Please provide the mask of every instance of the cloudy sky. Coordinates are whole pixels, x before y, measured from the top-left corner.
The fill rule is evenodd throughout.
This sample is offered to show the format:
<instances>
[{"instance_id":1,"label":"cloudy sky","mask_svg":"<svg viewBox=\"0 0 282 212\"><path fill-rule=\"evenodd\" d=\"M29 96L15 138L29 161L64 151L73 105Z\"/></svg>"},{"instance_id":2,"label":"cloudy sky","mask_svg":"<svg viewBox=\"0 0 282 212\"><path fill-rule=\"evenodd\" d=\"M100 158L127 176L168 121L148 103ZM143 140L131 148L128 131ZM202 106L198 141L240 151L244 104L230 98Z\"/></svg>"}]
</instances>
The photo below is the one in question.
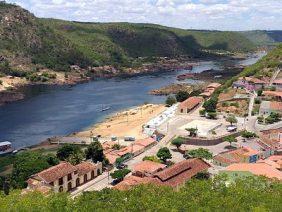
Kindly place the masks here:
<instances>
[{"instance_id":1,"label":"cloudy sky","mask_svg":"<svg viewBox=\"0 0 282 212\"><path fill-rule=\"evenodd\" d=\"M272 29L278 29L282 30L282 0L7 0L7 2L15 3L29 10L39 17L49 17L70 20L96 22L125 22L152 23L188 29L207 29L230 30Z\"/></svg>"}]
</instances>

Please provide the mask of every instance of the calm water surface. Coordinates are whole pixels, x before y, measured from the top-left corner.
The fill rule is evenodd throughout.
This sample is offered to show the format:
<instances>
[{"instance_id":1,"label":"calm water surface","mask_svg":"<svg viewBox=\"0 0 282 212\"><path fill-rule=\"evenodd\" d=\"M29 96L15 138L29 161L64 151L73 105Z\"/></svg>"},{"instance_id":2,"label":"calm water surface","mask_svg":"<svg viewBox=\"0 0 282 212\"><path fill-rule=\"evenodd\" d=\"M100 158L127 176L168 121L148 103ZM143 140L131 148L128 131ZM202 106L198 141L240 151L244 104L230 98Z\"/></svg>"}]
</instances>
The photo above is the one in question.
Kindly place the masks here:
<instances>
[{"instance_id":1,"label":"calm water surface","mask_svg":"<svg viewBox=\"0 0 282 212\"><path fill-rule=\"evenodd\" d=\"M156 89L174 82L176 82L176 76L187 71L181 71L154 75L152 76L143 76L123 79L119 78L95 81L70 87L60 87L36 86L31 88L26 91L28 97L21 101L6 105L0 107L0 141L6 140L11 141L16 148L37 144L49 137L57 135L65 135L85 128L102 120L110 114L129 107L136 106L145 102L156 103L164 103L165 97L149 95L148 92L153 89ZM214 62L203 62L192 71L195 72L200 72L204 70L213 68L216 69L223 68L222 65ZM111 110L100 112L103 106L111 106ZM191 84L199 82L190 80Z\"/></svg>"}]
</instances>

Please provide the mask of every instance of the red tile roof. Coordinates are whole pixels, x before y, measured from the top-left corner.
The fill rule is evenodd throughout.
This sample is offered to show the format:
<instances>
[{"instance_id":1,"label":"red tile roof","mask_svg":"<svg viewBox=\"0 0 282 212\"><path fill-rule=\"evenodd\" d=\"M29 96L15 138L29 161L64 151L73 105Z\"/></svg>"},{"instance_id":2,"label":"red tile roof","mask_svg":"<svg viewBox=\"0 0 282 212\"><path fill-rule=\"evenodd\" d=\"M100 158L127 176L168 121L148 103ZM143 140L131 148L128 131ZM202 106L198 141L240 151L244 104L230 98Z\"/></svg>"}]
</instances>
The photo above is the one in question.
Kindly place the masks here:
<instances>
[{"instance_id":1,"label":"red tile roof","mask_svg":"<svg viewBox=\"0 0 282 212\"><path fill-rule=\"evenodd\" d=\"M281 79L277 79L272 82L275 84L282 84L282 77Z\"/></svg>"},{"instance_id":2,"label":"red tile roof","mask_svg":"<svg viewBox=\"0 0 282 212\"><path fill-rule=\"evenodd\" d=\"M209 164L204 161L200 159L189 159L175 164L168 168L163 170L164 171L159 172L154 175L157 178L161 181L162 185L165 185L175 187L184 183L188 180L190 179L198 173L207 170L210 166Z\"/></svg>"},{"instance_id":3,"label":"red tile roof","mask_svg":"<svg viewBox=\"0 0 282 212\"><path fill-rule=\"evenodd\" d=\"M83 175L88 173L96 169L97 167L97 165L93 163L89 162L83 162L75 166L76 167L78 171L78 175Z\"/></svg>"},{"instance_id":4,"label":"red tile roof","mask_svg":"<svg viewBox=\"0 0 282 212\"><path fill-rule=\"evenodd\" d=\"M282 97L282 91L263 91L263 95L268 96L278 97Z\"/></svg>"},{"instance_id":5,"label":"red tile roof","mask_svg":"<svg viewBox=\"0 0 282 212\"><path fill-rule=\"evenodd\" d=\"M159 171L163 170L166 166L166 165L160 163L149 161L143 161L141 162L136 164L133 168L133 172L137 172L141 173L154 174Z\"/></svg>"},{"instance_id":6,"label":"red tile roof","mask_svg":"<svg viewBox=\"0 0 282 212\"><path fill-rule=\"evenodd\" d=\"M190 110L194 108L198 105L203 101L203 98L201 97L191 97L187 99L184 102L180 103L180 109L186 109L186 108Z\"/></svg>"},{"instance_id":7,"label":"red tile roof","mask_svg":"<svg viewBox=\"0 0 282 212\"><path fill-rule=\"evenodd\" d=\"M255 175L266 176L264 177L273 178L277 178L278 180L282 180L282 172L265 163L236 163L238 164L233 164L227 167L226 170L227 171L246 171L250 172Z\"/></svg>"},{"instance_id":8,"label":"red tile roof","mask_svg":"<svg viewBox=\"0 0 282 212\"><path fill-rule=\"evenodd\" d=\"M71 164L67 162L61 162L61 163L55 166L49 168L40 172L33 176L35 177L39 177L39 178L47 183L49 183L54 182L54 181L71 173L72 173L77 170L77 168Z\"/></svg>"},{"instance_id":9,"label":"red tile roof","mask_svg":"<svg viewBox=\"0 0 282 212\"><path fill-rule=\"evenodd\" d=\"M217 88L221 86L221 84L219 83L212 83L208 85L207 88Z\"/></svg>"},{"instance_id":10,"label":"red tile roof","mask_svg":"<svg viewBox=\"0 0 282 212\"><path fill-rule=\"evenodd\" d=\"M153 138L149 137L149 138L137 140L134 144L142 146L147 147L153 144L153 143L157 143L156 142Z\"/></svg>"},{"instance_id":11,"label":"red tile roof","mask_svg":"<svg viewBox=\"0 0 282 212\"><path fill-rule=\"evenodd\" d=\"M281 111L282 113L282 102L279 102L274 101L270 102L270 107L272 110Z\"/></svg>"}]
</instances>

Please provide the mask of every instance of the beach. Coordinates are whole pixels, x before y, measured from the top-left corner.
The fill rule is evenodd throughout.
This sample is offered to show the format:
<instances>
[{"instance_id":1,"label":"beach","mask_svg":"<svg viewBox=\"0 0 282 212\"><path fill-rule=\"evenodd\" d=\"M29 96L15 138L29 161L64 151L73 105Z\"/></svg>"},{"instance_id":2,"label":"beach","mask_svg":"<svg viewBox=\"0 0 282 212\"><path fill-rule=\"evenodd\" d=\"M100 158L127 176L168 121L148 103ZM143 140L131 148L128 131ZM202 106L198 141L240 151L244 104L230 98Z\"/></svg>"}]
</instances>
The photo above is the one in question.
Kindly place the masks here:
<instances>
[{"instance_id":1,"label":"beach","mask_svg":"<svg viewBox=\"0 0 282 212\"><path fill-rule=\"evenodd\" d=\"M115 136L119 137L130 136L134 137L137 139L145 138L147 136L142 133L142 126L150 120L159 114L163 112L166 108L163 104L146 104L123 111L119 112L108 118L103 122L92 126L86 130L76 133L75 136L80 137L87 137L101 135L101 137L108 137Z\"/></svg>"}]
</instances>

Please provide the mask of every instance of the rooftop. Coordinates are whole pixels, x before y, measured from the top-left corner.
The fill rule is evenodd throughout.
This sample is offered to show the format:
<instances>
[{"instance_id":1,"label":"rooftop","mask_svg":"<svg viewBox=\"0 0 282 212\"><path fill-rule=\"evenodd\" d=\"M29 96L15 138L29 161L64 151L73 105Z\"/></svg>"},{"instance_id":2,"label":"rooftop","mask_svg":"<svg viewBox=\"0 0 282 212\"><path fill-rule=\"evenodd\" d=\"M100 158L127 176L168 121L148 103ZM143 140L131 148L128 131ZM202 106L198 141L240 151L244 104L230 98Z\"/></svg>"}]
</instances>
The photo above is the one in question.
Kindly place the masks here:
<instances>
[{"instance_id":1,"label":"rooftop","mask_svg":"<svg viewBox=\"0 0 282 212\"><path fill-rule=\"evenodd\" d=\"M193 159L185 160L181 162L175 164L162 171L155 174L154 176L160 180L163 185L167 185L170 186L175 187L186 182L186 181L190 179L198 173L207 170L210 166L209 164L202 160L197 158L198 159Z\"/></svg>"},{"instance_id":2,"label":"rooftop","mask_svg":"<svg viewBox=\"0 0 282 212\"><path fill-rule=\"evenodd\" d=\"M32 176L36 178L38 178L37 177L46 182L46 183L50 183L55 181L56 180L69 174L77 170L77 168L71 164L67 162L61 162L61 163L55 166L49 168L38 173Z\"/></svg>"},{"instance_id":3,"label":"rooftop","mask_svg":"<svg viewBox=\"0 0 282 212\"><path fill-rule=\"evenodd\" d=\"M180 109L186 109L186 108L190 110L194 108L203 101L203 98L201 97L189 97L189 98L184 101L185 102L180 103Z\"/></svg>"},{"instance_id":4,"label":"rooftop","mask_svg":"<svg viewBox=\"0 0 282 212\"><path fill-rule=\"evenodd\" d=\"M263 91L263 95L270 96L278 97L282 97L282 91Z\"/></svg>"},{"instance_id":5,"label":"rooftop","mask_svg":"<svg viewBox=\"0 0 282 212\"><path fill-rule=\"evenodd\" d=\"M166 165L159 163L151 161L150 161L144 160L146 161L143 161L134 165L133 170L133 172L140 172L144 173L153 174L157 172L158 171L163 170L166 166Z\"/></svg>"},{"instance_id":6,"label":"rooftop","mask_svg":"<svg viewBox=\"0 0 282 212\"><path fill-rule=\"evenodd\" d=\"M237 163L231 165L226 168L226 171L245 171L250 172L255 175L264 176L270 178L277 178L278 180L282 180L282 172L265 163Z\"/></svg>"},{"instance_id":7,"label":"rooftop","mask_svg":"<svg viewBox=\"0 0 282 212\"><path fill-rule=\"evenodd\" d=\"M149 137L147 138L138 140L135 142L134 143L134 144L146 147L151 145L151 144L155 143L155 140L153 138Z\"/></svg>"},{"instance_id":8,"label":"rooftop","mask_svg":"<svg viewBox=\"0 0 282 212\"><path fill-rule=\"evenodd\" d=\"M217 88L221 86L221 84L219 83L212 83L208 85L207 88Z\"/></svg>"},{"instance_id":9,"label":"rooftop","mask_svg":"<svg viewBox=\"0 0 282 212\"><path fill-rule=\"evenodd\" d=\"M83 175L92 171L93 169L94 171L97 167L97 165L93 163L89 162L83 162L75 166L76 167L78 171L78 175Z\"/></svg>"},{"instance_id":10,"label":"rooftop","mask_svg":"<svg viewBox=\"0 0 282 212\"><path fill-rule=\"evenodd\" d=\"M282 78L278 79L277 79L273 81L273 84L282 84Z\"/></svg>"}]
</instances>

